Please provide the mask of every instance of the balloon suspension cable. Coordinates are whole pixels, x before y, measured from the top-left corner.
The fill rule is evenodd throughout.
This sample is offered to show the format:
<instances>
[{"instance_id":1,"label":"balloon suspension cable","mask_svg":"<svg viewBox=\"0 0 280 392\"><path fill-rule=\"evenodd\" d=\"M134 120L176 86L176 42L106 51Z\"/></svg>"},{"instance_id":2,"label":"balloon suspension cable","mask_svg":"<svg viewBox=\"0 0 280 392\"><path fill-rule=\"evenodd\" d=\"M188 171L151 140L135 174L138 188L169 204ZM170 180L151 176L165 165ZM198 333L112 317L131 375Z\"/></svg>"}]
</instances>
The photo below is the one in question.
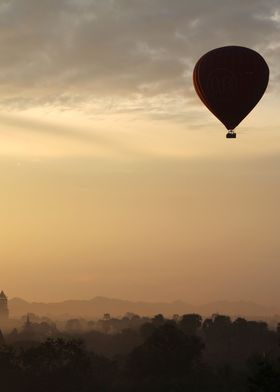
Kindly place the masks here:
<instances>
[{"instance_id":1,"label":"balloon suspension cable","mask_svg":"<svg viewBox=\"0 0 280 392\"><path fill-rule=\"evenodd\" d=\"M235 134L234 130L229 130L227 134L226 133L226 138L236 138L236 132Z\"/></svg>"}]
</instances>

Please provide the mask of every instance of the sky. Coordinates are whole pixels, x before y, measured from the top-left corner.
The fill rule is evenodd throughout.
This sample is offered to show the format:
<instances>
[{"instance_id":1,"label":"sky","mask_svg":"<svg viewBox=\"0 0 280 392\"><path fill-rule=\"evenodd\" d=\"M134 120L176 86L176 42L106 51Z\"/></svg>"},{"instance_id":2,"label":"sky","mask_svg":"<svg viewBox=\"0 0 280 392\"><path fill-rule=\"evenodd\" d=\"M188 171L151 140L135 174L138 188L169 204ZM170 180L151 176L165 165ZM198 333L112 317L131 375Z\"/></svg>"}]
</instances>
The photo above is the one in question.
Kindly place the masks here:
<instances>
[{"instance_id":1,"label":"sky","mask_svg":"<svg viewBox=\"0 0 280 392\"><path fill-rule=\"evenodd\" d=\"M10 297L19 297L35 301L58 301L66 299L84 299L103 296L133 300L158 301L183 300L196 305L218 300L251 301L280 307L279 297L280 249L279 237L280 221L280 130L279 107L280 77L280 4L279 0L83 0L0 0L0 219L0 257L1 263L0 286ZM252 113L239 125L237 140L226 140L224 127L201 103L192 86L192 74L195 63L206 51L226 45L246 46L258 51L266 60L270 69L270 82L266 93Z\"/></svg>"}]
</instances>

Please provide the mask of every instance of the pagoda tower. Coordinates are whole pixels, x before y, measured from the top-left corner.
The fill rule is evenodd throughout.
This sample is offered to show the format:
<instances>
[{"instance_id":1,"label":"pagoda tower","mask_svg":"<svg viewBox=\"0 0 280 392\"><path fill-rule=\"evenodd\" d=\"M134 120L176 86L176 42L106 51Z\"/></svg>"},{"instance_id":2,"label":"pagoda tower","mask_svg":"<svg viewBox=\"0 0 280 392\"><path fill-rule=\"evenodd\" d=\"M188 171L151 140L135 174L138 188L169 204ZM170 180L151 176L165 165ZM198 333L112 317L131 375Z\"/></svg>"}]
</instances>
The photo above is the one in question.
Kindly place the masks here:
<instances>
[{"instance_id":1,"label":"pagoda tower","mask_svg":"<svg viewBox=\"0 0 280 392\"><path fill-rule=\"evenodd\" d=\"M3 321L8 320L9 316L8 304L8 300L7 297L3 291L1 291L0 296L0 321Z\"/></svg>"}]
</instances>

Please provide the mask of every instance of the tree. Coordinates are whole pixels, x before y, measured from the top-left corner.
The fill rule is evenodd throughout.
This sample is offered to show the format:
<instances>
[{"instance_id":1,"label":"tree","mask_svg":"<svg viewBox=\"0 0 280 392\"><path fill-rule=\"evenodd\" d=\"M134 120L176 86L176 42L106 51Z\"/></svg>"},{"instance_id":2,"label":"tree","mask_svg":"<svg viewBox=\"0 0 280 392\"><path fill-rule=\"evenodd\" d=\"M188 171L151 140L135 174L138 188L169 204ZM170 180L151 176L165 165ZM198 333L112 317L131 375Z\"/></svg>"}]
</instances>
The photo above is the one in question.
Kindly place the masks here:
<instances>
[{"instance_id":1,"label":"tree","mask_svg":"<svg viewBox=\"0 0 280 392\"><path fill-rule=\"evenodd\" d=\"M196 335L197 331L201 326L202 322L202 317L198 314L187 314L183 315L181 320L179 324L181 329L183 330L183 332L189 335Z\"/></svg>"},{"instance_id":2,"label":"tree","mask_svg":"<svg viewBox=\"0 0 280 392\"><path fill-rule=\"evenodd\" d=\"M248 392L280 392L280 374L279 361L274 361L270 358L266 356L254 356L249 363L250 374L248 380Z\"/></svg>"},{"instance_id":3,"label":"tree","mask_svg":"<svg viewBox=\"0 0 280 392\"><path fill-rule=\"evenodd\" d=\"M158 314L154 316L152 320L153 324L157 327L158 327L164 324L165 320L164 316L162 314Z\"/></svg>"},{"instance_id":4,"label":"tree","mask_svg":"<svg viewBox=\"0 0 280 392\"><path fill-rule=\"evenodd\" d=\"M16 352L13 348L8 346L2 345L0 348L0 382L1 390L13 391L20 390L21 380L21 375L18 371L18 358Z\"/></svg>"},{"instance_id":5,"label":"tree","mask_svg":"<svg viewBox=\"0 0 280 392\"><path fill-rule=\"evenodd\" d=\"M200 339L196 337L190 337L186 335L179 329L173 325L169 324L165 324L155 330L151 336L144 342L144 344L134 349L129 357L128 364L129 371L134 375L140 377L140 378L152 376L179 377L185 374L200 357L204 346Z\"/></svg>"},{"instance_id":6,"label":"tree","mask_svg":"<svg viewBox=\"0 0 280 392\"><path fill-rule=\"evenodd\" d=\"M155 325L152 323L145 323L141 325L140 330L140 335L145 339L146 339L152 335L156 329Z\"/></svg>"},{"instance_id":7,"label":"tree","mask_svg":"<svg viewBox=\"0 0 280 392\"><path fill-rule=\"evenodd\" d=\"M26 350L22 350L21 355L21 368L25 378L26 389L32 391L37 391L38 385L40 385L40 391L48 391L52 390L67 391L88 391L83 386L82 380L90 377L90 372L91 364L89 355L85 351L82 346L82 342L78 340L71 340L67 341L60 338L58 339L48 339L41 344Z\"/></svg>"}]
</instances>

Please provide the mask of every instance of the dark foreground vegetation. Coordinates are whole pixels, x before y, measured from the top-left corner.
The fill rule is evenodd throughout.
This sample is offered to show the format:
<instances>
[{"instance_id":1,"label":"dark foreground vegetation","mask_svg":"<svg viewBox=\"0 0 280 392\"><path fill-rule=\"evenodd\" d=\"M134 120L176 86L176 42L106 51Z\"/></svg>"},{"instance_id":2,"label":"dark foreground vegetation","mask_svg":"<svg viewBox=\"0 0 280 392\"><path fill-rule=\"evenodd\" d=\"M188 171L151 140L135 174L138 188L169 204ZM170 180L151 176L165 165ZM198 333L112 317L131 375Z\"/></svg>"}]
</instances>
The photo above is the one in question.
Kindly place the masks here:
<instances>
[{"instance_id":1,"label":"dark foreground vegetation","mask_svg":"<svg viewBox=\"0 0 280 392\"><path fill-rule=\"evenodd\" d=\"M29 323L29 330L11 334L3 339L0 345L0 391L8 392L126 392L280 392L280 353L279 346L280 328L271 331L265 322L247 321L241 317L232 322L228 316L217 315L203 321L199 315L191 314L169 320L160 315L144 321L138 316L133 316L125 322L128 327L112 334L112 325L118 322L108 318L102 321L103 331L91 330L84 332L60 332L52 327L53 335L46 339L31 338L35 331ZM41 326L41 330L47 330L47 325Z\"/></svg>"}]
</instances>

